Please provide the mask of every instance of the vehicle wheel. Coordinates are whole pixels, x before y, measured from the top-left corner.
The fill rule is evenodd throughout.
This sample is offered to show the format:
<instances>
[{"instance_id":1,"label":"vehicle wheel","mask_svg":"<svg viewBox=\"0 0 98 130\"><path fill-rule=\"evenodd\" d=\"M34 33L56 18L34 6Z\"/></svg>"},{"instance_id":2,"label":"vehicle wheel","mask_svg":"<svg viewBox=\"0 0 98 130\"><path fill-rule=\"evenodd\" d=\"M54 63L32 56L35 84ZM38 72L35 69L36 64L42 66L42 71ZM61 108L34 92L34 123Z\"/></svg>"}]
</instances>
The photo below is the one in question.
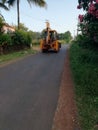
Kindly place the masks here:
<instances>
[{"instance_id":1,"label":"vehicle wheel","mask_svg":"<svg viewBox=\"0 0 98 130\"><path fill-rule=\"evenodd\" d=\"M55 51L57 54L59 52L60 48L58 47Z\"/></svg>"},{"instance_id":2,"label":"vehicle wheel","mask_svg":"<svg viewBox=\"0 0 98 130\"><path fill-rule=\"evenodd\" d=\"M61 43L59 43L59 48L61 48Z\"/></svg>"},{"instance_id":3,"label":"vehicle wheel","mask_svg":"<svg viewBox=\"0 0 98 130\"><path fill-rule=\"evenodd\" d=\"M42 53L46 53L47 51L48 50L44 49L43 48Z\"/></svg>"},{"instance_id":4,"label":"vehicle wheel","mask_svg":"<svg viewBox=\"0 0 98 130\"><path fill-rule=\"evenodd\" d=\"M54 51L57 53L59 52L59 49Z\"/></svg>"}]
</instances>

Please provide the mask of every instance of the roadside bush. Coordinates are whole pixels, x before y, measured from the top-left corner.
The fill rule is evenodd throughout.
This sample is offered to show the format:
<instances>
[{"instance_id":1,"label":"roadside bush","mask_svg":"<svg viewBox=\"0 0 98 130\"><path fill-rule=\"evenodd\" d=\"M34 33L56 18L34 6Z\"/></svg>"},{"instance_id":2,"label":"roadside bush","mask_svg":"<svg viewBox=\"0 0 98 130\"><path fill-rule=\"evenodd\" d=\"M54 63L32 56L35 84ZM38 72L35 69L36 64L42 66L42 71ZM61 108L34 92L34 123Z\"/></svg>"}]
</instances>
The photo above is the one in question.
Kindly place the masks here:
<instances>
[{"instance_id":1,"label":"roadside bush","mask_svg":"<svg viewBox=\"0 0 98 130\"><path fill-rule=\"evenodd\" d=\"M75 43L73 44L72 45L70 51L71 66L74 79L75 85L76 99L79 113L79 117L80 121L81 129L86 130L94 130L94 125L95 127L97 120L98 122L98 53L97 51L79 46L79 44Z\"/></svg>"},{"instance_id":2,"label":"roadside bush","mask_svg":"<svg viewBox=\"0 0 98 130\"><path fill-rule=\"evenodd\" d=\"M3 32L2 28L3 26L5 21L4 20L2 16L0 14L0 36Z\"/></svg>"},{"instance_id":3,"label":"roadside bush","mask_svg":"<svg viewBox=\"0 0 98 130\"><path fill-rule=\"evenodd\" d=\"M91 45L92 43L89 37L84 35L77 35L74 41L75 43L80 44L78 45L84 48L88 48L93 47Z\"/></svg>"},{"instance_id":4,"label":"roadside bush","mask_svg":"<svg viewBox=\"0 0 98 130\"><path fill-rule=\"evenodd\" d=\"M12 44L11 38L9 34L3 34L3 32L0 36L0 54L3 54L7 52L8 50L8 46L11 46Z\"/></svg>"},{"instance_id":5,"label":"roadside bush","mask_svg":"<svg viewBox=\"0 0 98 130\"><path fill-rule=\"evenodd\" d=\"M32 42L32 36L30 32L27 32L26 36L27 34L26 38L27 36L26 40L27 38L26 43L29 47Z\"/></svg>"},{"instance_id":6,"label":"roadside bush","mask_svg":"<svg viewBox=\"0 0 98 130\"><path fill-rule=\"evenodd\" d=\"M4 46L5 45L12 45L11 38L9 34L1 34L0 37L0 45Z\"/></svg>"},{"instance_id":7,"label":"roadside bush","mask_svg":"<svg viewBox=\"0 0 98 130\"><path fill-rule=\"evenodd\" d=\"M79 36L78 34L72 42L76 43L83 48L85 49L89 48L87 49L96 50L94 51L98 50L98 46L97 48L98 44L93 40L92 36L91 38L88 36L80 34Z\"/></svg>"},{"instance_id":8,"label":"roadside bush","mask_svg":"<svg viewBox=\"0 0 98 130\"><path fill-rule=\"evenodd\" d=\"M17 45L26 46L30 46L31 42L32 42L32 38L30 34L28 33L30 32L26 32L21 30L18 30L14 32L12 36L12 39L13 45Z\"/></svg>"},{"instance_id":9,"label":"roadside bush","mask_svg":"<svg viewBox=\"0 0 98 130\"><path fill-rule=\"evenodd\" d=\"M3 34L3 32L0 36L0 54L5 54L11 52L20 50L26 48L30 48L30 44L32 43L32 36L30 32L27 32L22 30L18 30L14 32L9 34Z\"/></svg>"},{"instance_id":10,"label":"roadside bush","mask_svg":"<svg viewBox=\"0 0 98 130\"><path fill-rule=\"evenodd\" d=\"M85 9L85 15L83 15L79 14L78 18L79 22L79 29L81 32L84 38L83 39L83 47L85 43L86 48L87 47L92 46L94 48L98 48L98 0L78 0L79 6L78 4L77 9L79 9L83 8L84 11Z\"/></svg>"}]
</instances>

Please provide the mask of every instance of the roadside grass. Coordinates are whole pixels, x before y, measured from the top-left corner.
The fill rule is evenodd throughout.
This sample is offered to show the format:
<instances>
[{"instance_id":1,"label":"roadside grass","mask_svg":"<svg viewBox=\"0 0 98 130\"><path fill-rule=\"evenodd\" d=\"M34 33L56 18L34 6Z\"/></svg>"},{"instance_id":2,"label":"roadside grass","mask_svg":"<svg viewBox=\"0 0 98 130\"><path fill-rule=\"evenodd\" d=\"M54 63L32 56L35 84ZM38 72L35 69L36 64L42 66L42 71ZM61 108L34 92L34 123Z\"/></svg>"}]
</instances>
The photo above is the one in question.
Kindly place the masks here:
<instances>
[{"instance_id":1,"label":"roadside grass","mask_svg":"<svg viewBox=\"0 0 98 130\"><path fill-rule=\"evenodd\" d=\"M30 54L34 54L38 51L31 49L27 49L23 50L16 52L11 53L2 55L0 55L0 64L4 63L8 61L15 60L15 59L23 57Z\"/></svg>"},{"instance_id":2,"label":"roadside grass","mask_svg":"<svg viewBox=\"0 0 98 130\"><path fill-rule=\"evenodd\" d=\"M81 129L84 130L95 130L94 126L97 124L98 124L98 52L93 50L88 49L84 49L77 44L75 43L71 45L70 52L71 67L73 75L75 85L76 99L78 110L79 117ZM98 130L98 127L97 128Z\"/></svg>"}]
</instances>

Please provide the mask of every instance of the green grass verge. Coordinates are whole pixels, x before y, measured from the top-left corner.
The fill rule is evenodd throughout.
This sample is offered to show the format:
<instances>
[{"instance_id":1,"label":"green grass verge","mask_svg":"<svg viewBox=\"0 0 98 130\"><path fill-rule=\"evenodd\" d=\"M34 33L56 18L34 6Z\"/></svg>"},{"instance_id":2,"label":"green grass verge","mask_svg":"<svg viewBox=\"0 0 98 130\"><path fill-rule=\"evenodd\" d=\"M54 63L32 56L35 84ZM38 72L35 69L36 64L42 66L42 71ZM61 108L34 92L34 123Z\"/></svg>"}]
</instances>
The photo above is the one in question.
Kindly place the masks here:
<instances>
[{"instance_id":1,"label":"green grass verge","mask_svg":"<svg viewBox=\"0 0 98 130\"><path fill-rule=\"evenodd\" d=\"M30 49L26 49L24 50L20 50L22 51L15 52L8 54L4 55L0 55L0 64L4 63L8 61L14 60L14 59L22 57L27 55L36 53L38 51Z\"/></svg>"},{"instance_id":2,"label":"green grass verge","mask_svg":"<svg viewBox=\"0 0 98 130\"><path fill-rule=\"evenodd\" d=\"M95 130L94 127L98 121L98 52L96 51L91 50L87 49L84 49L77 44L72 44L71 49L70 47L70 52L71 66L74 79L75 84L76 100L78 109L79 117L81 128L83 130Z\"/></svg>"}]
</instances>

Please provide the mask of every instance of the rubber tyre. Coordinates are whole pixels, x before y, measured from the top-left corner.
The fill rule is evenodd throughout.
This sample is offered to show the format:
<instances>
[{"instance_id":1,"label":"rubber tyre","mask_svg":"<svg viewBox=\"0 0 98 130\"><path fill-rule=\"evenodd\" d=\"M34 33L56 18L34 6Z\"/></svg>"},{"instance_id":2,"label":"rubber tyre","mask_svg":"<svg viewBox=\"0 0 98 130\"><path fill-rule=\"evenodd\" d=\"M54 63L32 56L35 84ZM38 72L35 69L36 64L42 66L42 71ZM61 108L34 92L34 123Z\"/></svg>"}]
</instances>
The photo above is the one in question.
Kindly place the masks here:
<instances>
[{"instance_id":1,"label":"rubber tyre","mask_svg":"<svg viewBox=\"0 0 98 130\"><path fill-rule=\"evenodd\" d=\"M42 53L46 53L47 51L48 50L44 49L43 48Z\"/></svg>"}]
</instances>

